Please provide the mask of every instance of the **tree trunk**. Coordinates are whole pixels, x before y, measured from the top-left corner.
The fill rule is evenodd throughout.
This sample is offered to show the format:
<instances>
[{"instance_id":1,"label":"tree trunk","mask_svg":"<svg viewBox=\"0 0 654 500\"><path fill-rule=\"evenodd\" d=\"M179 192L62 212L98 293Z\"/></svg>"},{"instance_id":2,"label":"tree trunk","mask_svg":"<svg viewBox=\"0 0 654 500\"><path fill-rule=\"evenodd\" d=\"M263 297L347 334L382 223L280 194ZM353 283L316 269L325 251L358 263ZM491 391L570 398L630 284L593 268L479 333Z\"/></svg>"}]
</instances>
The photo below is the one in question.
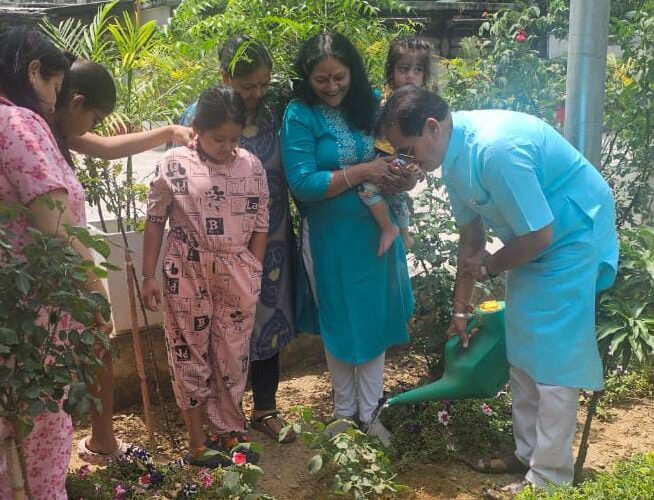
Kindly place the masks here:
<instances>
[{"instance_id":1,"label":"tree trunk","mask_svg":"<svg viewBox=\"0 0 654 500\"><path fill-rule=\"evenodd\" d=\"M137 373L140 383L145 419L149 442L151 446L155 446L155 439L152 420L152 415L143 358L143 355L139 330L135 295L134 290L134 270L133 263L129 249L125 249L125 256L128 290L128 296L130 307L133 346L135 357Z\"/></svg>"},{"instance_id":2,"label":"tree trunk","mask_svg":"<svg viewBox=\"0 0 654 500\"><path fill-rule=\"evenodd\" d=\"M22 455L22 449L18 447L14 438L10 437L5 439L4 447L6 458L9 476L13 493L15 500L30 500L32 497L29 490L29 484L27 480L28 476L26 470L24 457Z\"/></svg>"}]
</instances>

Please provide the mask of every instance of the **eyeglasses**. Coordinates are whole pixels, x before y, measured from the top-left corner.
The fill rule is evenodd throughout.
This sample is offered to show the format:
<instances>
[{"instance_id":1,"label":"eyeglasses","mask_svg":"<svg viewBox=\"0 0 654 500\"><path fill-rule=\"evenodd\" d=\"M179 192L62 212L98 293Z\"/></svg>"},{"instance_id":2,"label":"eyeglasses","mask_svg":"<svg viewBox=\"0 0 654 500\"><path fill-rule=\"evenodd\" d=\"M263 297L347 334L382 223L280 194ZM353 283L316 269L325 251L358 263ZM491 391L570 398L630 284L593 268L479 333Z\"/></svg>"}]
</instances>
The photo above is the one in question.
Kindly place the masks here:
<instances>
[{"instance_id":1,"label":"eyeglasses","mask_svg":"<svg viewBox=\"0 0 654 500\"><path fill-rule=\"evenodd\" d=\"M99 112L95 109L92 109L93 114L93 118L92 129L95 129L100 126L100 125L105 118L107 116Z\"/></svg>"},{"instance_id":2,"label":"eyeglasses","mask_svg":"<svg viewBox=\"0 0 654 500\"><path fill-rule=\"evenodd\" d=\"M414 145L412 144L405 148L400 149L396 150L398 157L402 157L405 161L417 161L414 150Z\"/></svg>"}]
</instances>

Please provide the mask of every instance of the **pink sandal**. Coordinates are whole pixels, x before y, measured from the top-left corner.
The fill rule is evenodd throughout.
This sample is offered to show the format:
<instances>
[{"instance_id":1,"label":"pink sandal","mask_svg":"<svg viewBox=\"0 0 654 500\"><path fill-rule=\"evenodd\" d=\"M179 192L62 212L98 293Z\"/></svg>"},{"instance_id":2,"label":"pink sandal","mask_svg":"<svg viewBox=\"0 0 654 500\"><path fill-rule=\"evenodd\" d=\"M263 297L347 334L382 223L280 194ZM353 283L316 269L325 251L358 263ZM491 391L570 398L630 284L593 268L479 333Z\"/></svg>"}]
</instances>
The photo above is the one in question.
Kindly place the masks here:
<instances>
[{"instance_id":1,"label":"pink sandal","mask_svg":"<svg viewBox=\"0 0 654 500\"><path fill-rule=\"evenodd\" d=\"M80 440L77 447L78 457L83 461L91 465L106 466L109 462L117 459L125 454L132 444L126 443L119 439L116 439L118 446L114 452L110 453L103 453L94 451L88 448L87 441L90 436L86 436Z\"/></svg>"}]
</instances>

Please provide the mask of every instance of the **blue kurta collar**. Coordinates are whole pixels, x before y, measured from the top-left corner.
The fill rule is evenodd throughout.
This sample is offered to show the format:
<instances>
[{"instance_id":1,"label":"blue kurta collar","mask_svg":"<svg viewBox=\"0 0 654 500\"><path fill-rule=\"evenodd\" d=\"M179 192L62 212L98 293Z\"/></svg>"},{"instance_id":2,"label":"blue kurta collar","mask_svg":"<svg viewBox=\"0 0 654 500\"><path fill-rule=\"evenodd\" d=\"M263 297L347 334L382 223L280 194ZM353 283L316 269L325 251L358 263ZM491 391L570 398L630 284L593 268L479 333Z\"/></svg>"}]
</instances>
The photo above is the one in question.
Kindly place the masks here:
<instances>
[{"instance_id":1,"label":"blue kurta collar","mask_svg":"<svg viewBox=\"0 0 654 500\"><path fill-rule=\"evenodd\" d=\"M464 132L462 124L459 123L459 119L456 113L452 113L452 132L444 159L442 163L442 175L446 176L449 169L455 162L463 150L464 140Z\"/></svg>"}]
</instances>

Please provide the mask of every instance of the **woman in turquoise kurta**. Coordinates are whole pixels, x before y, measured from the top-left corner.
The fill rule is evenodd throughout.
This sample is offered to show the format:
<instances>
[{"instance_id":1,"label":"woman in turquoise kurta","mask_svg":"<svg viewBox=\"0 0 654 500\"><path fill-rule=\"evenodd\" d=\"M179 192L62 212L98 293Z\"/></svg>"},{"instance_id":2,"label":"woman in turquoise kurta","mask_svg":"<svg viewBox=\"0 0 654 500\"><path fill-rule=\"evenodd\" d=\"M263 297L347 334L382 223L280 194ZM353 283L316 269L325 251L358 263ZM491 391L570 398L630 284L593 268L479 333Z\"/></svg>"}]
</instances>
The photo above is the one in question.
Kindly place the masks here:
<instances>
[{"instance_id":1,"label":"woman in turquoise kurta","mask_svg":"<svg viewBox=\"0 0 654 500\"><path fill-rule=\"evenodd\" d=\"M295 84L296 99L286 109L281 132L282 155L289 186L298 204L303 221L304 261L306 272L299 272L304 292L311 288L318 308L314 330L318 327L324 343L334 391L335 416L349 418L369 422L378 400L382 397L384 352L388 347L408 341L407 323L413 311L413 298L407 268L405 250L399 237L383 257L377 257L380 229L353 188L367 179L388 186L404 179L389 167L390 158L375 159L372 135L378 104L368 81L361 59L356 50L346 38L337 34L321 34L307 41L301 49L295 66L300 79ZM299 313L308 312L305 293L298 306ZM305 321L300 329L306 332L309 327Z\"/></svg>"},{"instance_id":2,"label":"woman in turquoise kurta","mask_svg":"<svg viewBox=\"0 0 654 500\"><path fill-rule=\"evenodd\" d=\"M466 312L475 280L482 281L506 270L506 344L511 373L515 454L480 461L477 468L485 472L523 472L525 479L506 488L514 493L529 484L541 487L549 483L571 483L573 476L572 445L575 433L578 393L581 388L600 390L604 384L594 325L596 294L612 285L616 274L618 253L614 203L611 191L601 174L551 126L536 117L510 111L484 110L450 113L447 104L438 96L417 88L404 88L395 93L388 102L382 121L386 135L397 151L409 148L423 165L442 165L442 174L460 233L459 258L453 304L453 321L448 333L459 334L467 344L465 329L468 316ZM485 227L491 228L505 245L492 255L485 252Z\"/></svg>"}]
</instances>

